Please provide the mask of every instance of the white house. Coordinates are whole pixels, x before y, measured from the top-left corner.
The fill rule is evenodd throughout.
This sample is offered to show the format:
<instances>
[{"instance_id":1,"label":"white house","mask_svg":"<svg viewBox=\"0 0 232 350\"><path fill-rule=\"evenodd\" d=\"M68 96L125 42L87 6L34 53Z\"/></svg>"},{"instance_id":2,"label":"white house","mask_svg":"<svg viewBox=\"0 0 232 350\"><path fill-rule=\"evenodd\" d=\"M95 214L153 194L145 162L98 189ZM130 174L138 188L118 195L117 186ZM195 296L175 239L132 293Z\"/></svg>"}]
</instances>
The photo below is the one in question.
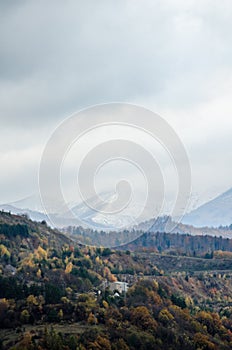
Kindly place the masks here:
<instances>
[{"instance_id":1,"label":"white house","mask_svg":"<svg viewBox=\"0 0 232 350\"><path fill-rule=\"evenodd\" d=\"M110 283L109 284L109 288L111 291L115 291L116 290L120 293L121 293L125 292L126 293L128 289L128 284L127 282L123 282L118 281Z\"/></svg>"}]
</instances>

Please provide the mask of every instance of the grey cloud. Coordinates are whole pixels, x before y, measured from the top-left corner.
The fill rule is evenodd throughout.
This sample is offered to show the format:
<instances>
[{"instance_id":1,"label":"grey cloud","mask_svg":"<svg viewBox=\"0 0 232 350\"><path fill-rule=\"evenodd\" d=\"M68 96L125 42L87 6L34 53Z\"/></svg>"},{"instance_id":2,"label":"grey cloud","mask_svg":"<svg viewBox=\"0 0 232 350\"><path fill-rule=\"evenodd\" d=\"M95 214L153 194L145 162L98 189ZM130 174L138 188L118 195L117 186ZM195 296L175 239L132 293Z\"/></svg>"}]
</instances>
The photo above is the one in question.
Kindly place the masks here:
<instances>
[{"instance_id":1,"label":"grey cloud","mask_svg":"<svg viewBox=\"0 0 232 350\"><path fill-rule=\"evenodd\" d=\"M27 121L28 128L48 118L57 120L79 108L97 103L113 101L126 101L135 102L146 96L152 96L158 101L171 101L175 106L184 103L195 103L196 98L202 98L204 92L197 89L212 71L224 62L228 64L229 32L220 28L230 28L229 18L225 18L224 11L205 13L205 4L193 6L187 10L181 1L175 8L169 1L148 1L142 2L120 1L116 3L112 1L101 1L100 5L92 0L87 2L73 1L63 2L59 1L41 2L24 1L21 5L10 6L1 23L1 70L0 91L4 98L1 104L0 115L2 121L11 120L19 124L23 121ZM181 86L181 91L168 100L166 92L172 85ZM185 100L181 99L182 93Z\"/></svg>"},{"instance_id":2,"label":"grey cloud","mask_svg":"<svg viewBox=\"0 0 232 350\"><path fill-rule=\"evenodd\" d=\"M18 156L25 157L24 149L31 149L43 145L54 127L66 117L79 109L95 104L116 101L124 101L151 107L156 112L168 110L177 112L182 111L181 116L189 121L190 127L194 117L193 133L207 133L207 130L197 130L199 114L191 111L223 93L220 84L217 84L218 76L223 76L224 81L231 74L232 50L231 42L232 24L231 20L232 5L230 0L215 1L151 0L118 0L59 1L23 1L0 1L0 116L1 130L0 145L1 153L7 155L10 150L16 148L22 151ZM16 167L10 184L6 185L5 196L15 180L14 191L19 180L26 185L25 174ZM27 160L28 168L27 178L34 177L35 162L31 158ZM225 151L220 135L217 157L228 157L227 146ZM8 163L4 161L1 165L13 170L14 159L10 157ZM209 114L208 119L217 126L220 115L212 119ZM207 149L200 161L204 162L211 151ZM204 147L204 142L197 136L198 148ZM178 131L184 133L182 125Z\"/></svg>"}]
</instances>

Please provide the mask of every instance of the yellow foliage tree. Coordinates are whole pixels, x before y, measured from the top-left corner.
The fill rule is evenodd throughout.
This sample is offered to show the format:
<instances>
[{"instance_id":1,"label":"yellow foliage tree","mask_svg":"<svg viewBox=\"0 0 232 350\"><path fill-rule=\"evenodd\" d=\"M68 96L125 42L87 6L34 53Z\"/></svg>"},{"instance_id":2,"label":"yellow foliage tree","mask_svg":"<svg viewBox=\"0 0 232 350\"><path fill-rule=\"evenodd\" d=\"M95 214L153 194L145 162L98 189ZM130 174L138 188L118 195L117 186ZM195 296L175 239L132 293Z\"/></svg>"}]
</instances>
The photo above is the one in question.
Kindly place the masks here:
<instances>
[{"instance_id":1,"label":"yellow foliage tree","mask_svg":"<svg viewBox=\"0 0 232 350\"><path fill-rule=\"evenodd\" d=\"M91 312L88 317L87 322L92 325L97 324L98 320L97 319L92 312Z\"/></svg>"},{"instance_id":2,"label":"yellow foliage tree","mask_svg":"<svg viewBox=\"0 0 232 350\"><path fill-rule=\"evenodd\" d=\"M194 341L198 348L203 349L212 350L216 350L216 346L210 341L206 335L200 333L196 333L194 336Z\"/></svg>"},{"instance_id":3,"label":"yellow foliage tree","mask_svg":"<svg viewBox=\"0 0 232 350\"><path fill-rule=\"evenodd\" d=\"M30 316L29 311L28 313L28 309L27 311L26 309L22 311L20 315L20 319L22 323L28 323Z\"/></svg>"},{"instance_id":4,"label":"yellow foliage tree","mask_svg":"<svg viewBox=\"0 0 232 350\"><path fill-rule=\"evenodd\" d=\"M95 262L100 265L102 265L102 261L98 255L95 259Z\"/></svg>"},{"instance_id":5,"label":"yellow foliage tree","mask_svg":"<svg viewBox=\"0 0 232 350\"><path fill-rule=\"evenodd\" d=\"M43 260L43 259L47 260L47 253L45 249L44 249L40 246L34 251L34 255L35 259L39 260Z\"/></svg>"},{"instance_id":6,"label":"yellow foliage tree","mask_svg":"<svg viewBox=\"0 0 232 350\"><path fill-rule=\"evenodd\" d=\"M173 321L174 317L168 310L169 309L165 308L163 309L159 312L158 319L163 323L166 325L169 324Z\"/></svg>"},{"instance_id":7,"label":"yellow foliage tree","mask_svg":"<svg viewBox=\"0 0 232 350\"><path fill-rule=\"evenodd\" d=\"M107 301L103 300L103 302L102 303L104 308L107 309L109 308L109 303L108 305Z\"/></svg>"},{"instance_id":8,"label":"yellow foliage tree","mask_svg":"<svg viewBox=\"0 0 232 350\"><path fill-rule=\"evenodd\" d=\"M1 244L0 247L0 257L1 257L5 256L9 258L10 257L10 253L6 247L4 246L6 245Z\"/></svg>"},{"instance_id":9,"label":"yellow foliage tree","mask_svg":"<svg viewBox=\"0 0 232 350\"><path fill-rule=\"evenodd\" d=\"M103 276L109 280L111 282L116 282L117 280L117 278L113 275L108 267L104 267L103 274Z\"/></svg>"},{"instance_id":10,"label":"yellow foliage tree","mask_svg":"<svg viewBox=\"0 0 232 350\"><path fill-rule=\"evenodd\" d=\"M38 305L38 303L37 298L33 295L29 295L27 298L27 303L29 306Z\"/></svg>"},{"instance_id":11,"label":"yellow foliage tree","mask_svg":"<svg viewBox=\"0 0 232 350\"><path fill-rule=\"evenodd\" d=\"M188 295L185 299L186 306L189 308L189 307L193 307L194 306L194 302L192 298L189 296Z\"/></svg>"},{"instance_id":12,"label":"yellow foliage tree","mask_svg":"<svg viewBox=\"0 0 232 350\"><path fill-rule=\"evenodd\" d=\"M58 316L61 321L63 318L63 311L61 308L58 313Z\"/></svg>"},{"instance_id":13,"label":"yellow foliage tree","mask_svg":"<svg viewBox=\"0 0 232 350\"><path fill-rule=\"evenodd\" d=\"M157 329L157 323L152 317L148 309L144 306L137 306L131 313L131 319L133 324L144 330L148 329L155 330Z\"/></svg>"},{"instance_id":14,"label":"yellow foliage tree","mask_svg":"<svg viewBox=\"0 0 232 350\"><path fill-rule=\"evenodd\" d=\"M41 270L39 268L36 274L37 278L41 278Z\"/></svg>"},{"instance_id":15,"label":"yellow foliage tree","mask_svg":"<svg viewBox=\"0 0 232 350\"><path fill-rule=\"evenodd\" d=\"M73 266L72 262L69 262L66 267L65 272L66 273L68 274L71 273Z\"/></svg>"},{"instance_id":16,"label":"yellow foliage tree","mask_svg":"<svg viewBox=\"0 0 232 350\"><path fill-rule=\"evenodd\" d=\"M101 337L103 336L98 335L97 339L92 343L90 343L91 348L94 349L111 350L111 346L110 342L107 338Z\"/></svg>"}]
</instances>

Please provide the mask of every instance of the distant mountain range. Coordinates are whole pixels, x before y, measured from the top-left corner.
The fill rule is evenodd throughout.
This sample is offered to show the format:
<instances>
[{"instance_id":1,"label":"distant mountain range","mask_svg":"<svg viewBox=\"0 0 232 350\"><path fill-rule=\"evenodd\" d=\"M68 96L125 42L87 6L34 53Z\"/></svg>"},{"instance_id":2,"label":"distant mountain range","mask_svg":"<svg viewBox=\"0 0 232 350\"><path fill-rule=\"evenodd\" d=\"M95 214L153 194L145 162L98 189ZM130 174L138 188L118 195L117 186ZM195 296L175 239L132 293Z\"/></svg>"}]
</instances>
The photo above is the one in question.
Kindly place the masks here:
<instances>
[{"instance_id":1,"label":"distant mountain range","mask_svg":"<svg viewBox=\"0 0 232 350\"><path fill-rule=\"evenodd\" d=\"M173 221L171 217L167 216L162 216L164 217L159 217L139 224L139 225L134 226L134 230L138 231L155 233L158 232L167 232L185 234L196 235L200 235L221 236L227 238L232 238L232 230L223 228L209 227L206 226L198 227L181 223L177 223Z\"/></svg>"},{"instance_id":2,"label":"distant mountain range","mask_svg":"<svg viewBox=\"0 0 232 350\"><path fill-rule=\"evenodd\" d=\"M106 203L105 207L102 208L98 201L98 197L90 199L93 207L98 208L99 211L89 208L85 203L81 203L69 205L71 209L61 214L50 214L49 217L44 213L42 204L39 195L33 195L18 201L0 205L0 209L11 212L13 214L27 214L32 220L39 221L46 220L49 225L58 227L73 226L82 226L85 228L91 228L95 230L117 231L126 227L130 229L153 232L169 231L182 233L199 234L203 234L230 236L231 232L217 229L220 226L228 226L232 224L232 188L223 194L193 210L184 216L181 223L175 224L170 217L166 216L159 218L155 218L139 224L136 220L136 214L139 210L139 205L136 205L131 209L126 212L119 213L115 215L109 215L99 212L107 207L114 199L114 195L110 193L105 193L101 196ZM208 229L213 227L216 229Z\"/></svg>"},{"instance_id":3,"label":"distant mountain range","mask_svg":"<svg viewBox=\"0 0 232 350\"><path fill-rule=\"evenodd\" d=\"M136 247L136 240L138 240L140 248L141 241L138 239L144 235L144 233L148 233L152 235L158 233L163 233L169 235L173 235L199 237L205 237L209 236L217 238L220 240L223 236L224 239L232 238L232 230L227 229L207 228L209 227L198 228L188 225L174 223L170 217L159 217L161 218L154 219L136 226L130 230L122 230L118 232L114 231L109 232L84 229L81 227L69 226L61 230L69 235L78 242L82 244L87 245L111 247L118 247L135 242ZM146 241L144 246L147 247ZM170 227L172 230L168 231Z\"/></svg>"},{"instance_id":4,"label":"distant mountain range","mask_svg":"<svg viewBox=\"0 0 232 350\"><path fill-rule=\"evenodd\" d=\"M41 199L39 194L35 194L35 193L31 195L16 201L8 203L9 204L14 207L17 208L24 210L29 210L31 211L43 213L44 211L44 210Z\"/></svg>"},{"instance_id":5,"label":"distant mountain range","mask_svg":"<svg viewBox=\"0 0 232 350\"><path fill-rule=\"evenodd\" d=\"M49 222L47 215L43 213L43 208L39 195L31 195L20 200L13 202L2 204L0 204L0 209L6 211L6 212L10 212L15 215L20 214L20 215L27 214L32 220L40 222L40 221L45 220Z\"/></svg>"},{"instance_id":6,"label":"distant mountain range","mask_svg":"<svg viewBox=\"0 0 232 350\"><path fill-rule=\"evenodd\" d=\"M68 203L69 210L58 214L54 213L45 214L41 200L39 195L33 195L18 201L5 204L0 204L0 209L10 212L13 214L27 214L32 220L39 221L46 220L50 226L59 228L67 226L80 226L97 230L104 230L106 231L119 230L139 223L136 220L137 214L141 209L138 204L134 204L134 206L127 209L114 215L104 213L110 210L111 203L115 200L115 193L101 193L101 198L104 202L103 205L98 196L94 197L89 200L90 206L83 202L79 203Z\"/></svg>"},{"instance_id":7,"label":"distant mountain range","mask_svg":"<svg viewBox=\"0 0 232 350\"><path fill-rule=\"evenodd\" d=\"M208 202L202 205L189 213L182 218L182 223L185 224L192 225L196 227L208 226L209 227L218 227L222 225L224 226L232 224L232 188Z\"/></svg>"},{"instance_id":8,"label":"distant mountain range","mask_svg":"<svg viewBox=\"0 0 232 350\"><path fill-rule=\"evenodd\" d=\"M31 219L31 220L39 222L43 220L49 221L46 215L40 212L35 211L28 209L22 209L14 206L10 204L3 204L1 205L0 206L0 210L2 210L6 212L9 212L16 215L18 214L21 215L25 214L29 216Z\"/></svg>"}]
</instances>

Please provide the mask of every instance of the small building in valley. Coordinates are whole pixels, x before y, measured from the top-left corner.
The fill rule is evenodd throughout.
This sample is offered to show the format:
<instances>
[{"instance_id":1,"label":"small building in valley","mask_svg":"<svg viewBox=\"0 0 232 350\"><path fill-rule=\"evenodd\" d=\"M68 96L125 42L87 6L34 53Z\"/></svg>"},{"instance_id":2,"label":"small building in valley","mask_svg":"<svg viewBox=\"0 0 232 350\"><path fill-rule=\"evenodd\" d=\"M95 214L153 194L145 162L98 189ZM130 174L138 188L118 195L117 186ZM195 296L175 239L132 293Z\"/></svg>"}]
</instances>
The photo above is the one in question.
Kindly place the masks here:
<instances>
[{"instance_id":1,"label":"small building in valley","mask_svg":"<svg viewBox=\"0 0 232 350\"><path fill-rule=\"evenodd\" d=\"M117 281L115 282L110 282L109 284L109 288L112 292L114 291L118 291L120 293L124 293L122 292L126 293L128 289L128 284L127 282L123 282Z\"/></svg>"}]
</instances>

